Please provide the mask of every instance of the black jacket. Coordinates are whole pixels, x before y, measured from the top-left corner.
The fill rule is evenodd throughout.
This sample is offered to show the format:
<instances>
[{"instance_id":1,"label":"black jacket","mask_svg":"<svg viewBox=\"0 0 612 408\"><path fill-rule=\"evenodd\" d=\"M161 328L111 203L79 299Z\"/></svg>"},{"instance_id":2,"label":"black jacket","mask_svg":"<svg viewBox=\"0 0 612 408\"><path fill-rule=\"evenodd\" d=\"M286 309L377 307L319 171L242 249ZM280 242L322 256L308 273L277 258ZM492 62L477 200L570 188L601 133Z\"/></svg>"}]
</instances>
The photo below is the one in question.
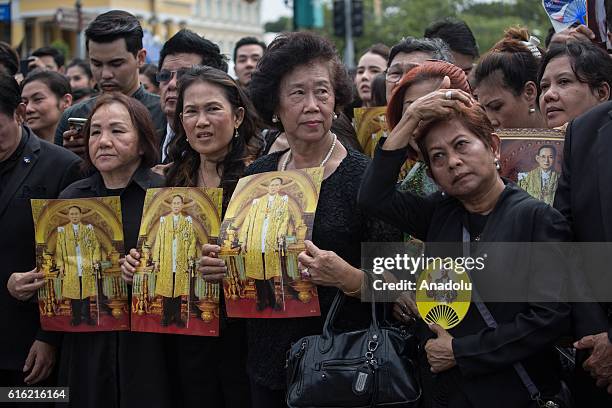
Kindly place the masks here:
<instances>
[{"instance_id":1,"label":"black jacket","mask_svg":"<svg viewBox=\"0 0 612 408\"><path fill-rule=\"evenodd\" d=\"M566 217L573 232L575 242L593 243L612 242L612 168L610 164L612 156L612 102L606 102L594 108L571 122L566 131L562 170L555 196L554 206ZM609 267L612 261L612 252L600 245L584 244L580 247L596 248L593 256L586 255L580 256L585 279L582 283L599 295L602 304L580 302L573 305L572 314L574 325L574 336L578 338L607 331L609 339L612 343L612 302L610 302L610 283L612 276ZM578 352L576 358L576 374L574 394L581 406L612 406L612 395L606 393L604 389L596 387L589 374L581 370L582 363L589 355L585 352ZM607 273L607 277L602 277L600 273Z\"/></svg>"},{"instance_id":2,"label":"black jacket","mask_svg":"<svg viewBox=\"0 0 612 408\"><path fill-rule=\"evenodd\" d=\"M54 145L40 139L27 127L23 127L22 135L26 144L15 166L3 177L4 183L0 197L0 256L2 260L0 267L0 334L0 369L21 370L33 341L37 339L53 344L57 337L53 334L40 330L38 305L35 296L31 301L25 302L17 300L10 295L7 288L8 279L13 272L26 272L36 267L34 229L30 199L52 199L57 198L61 190L80 177L79 158L67 150Z\"/></svg>"},{"instance_id":3,"label":"black jacket","mask_svg":"<svg viewBox=\"0 0 612 408\"><path fill-rule=\"evenodd\" d=\"M573 121L567 128L564 149L562 171L555 196L554 207L560 211L567 219L573 232L573 241L578 242L612 242L612 169L611 165L612 153L612 102L607 102L596 107ZM591 324L599 329L602 320L606 323L609 337L612 342L612 303L602 304L602 314L598 320L591 319ZM578 327L578 337L595 333L583 324ZM603 284L600 276L598 280L589 283L594 287ZM598 263L601 264L603 254L598 254ZM580 313L581 320L585 319L585 313ZM612 274L603 281L610 282ZM606 264L610 265L612 254L606 254L611 257Z\"/></svg>"},{"instance_id":4,"label":"black jacket","mask_svg":"<svg viewBox=\"0 0 612 408\"><path fill-rule=\"evenodd\" d=\"M449 332L453 337L453 349L457 366L437 376L435 394L440 394L443 388L450 388L450 399L462 398L469 401L469 406L480 407L490 406L514 408L531 406L530 396L511 365L521 361L534 382L545 396L553 396L560 386L557 370L557 360L552 348L555 341L569 329L569 304L555 301L561 299L566 283L565 279L549 279L545 283L550 303L486 303L499 326L496 330L489 329L476 308L472 305L463 321ZM387 152L378 147L373 160L364 177L357 201L363 209L425 242L461 242L464 223L467 213L460 201L439 192L426 197L396 189L396 179L405 158L406 148ZM570 236L570 231L562 215L544 203L533 198L515 185L508 182L493 211L489 214L481 236L481 243L566 241ZM501 259L488 259L485 271L471 276L476 288L480 287L482 283L496 279L499 284L509 286L527 279L525 259L512 253L501 253ZM513 271L513 276L494 276L500 269ZM553 262L562 257L553 257ZM501 264L506 268L496 268Z\"/></svg>"}]
</instances>

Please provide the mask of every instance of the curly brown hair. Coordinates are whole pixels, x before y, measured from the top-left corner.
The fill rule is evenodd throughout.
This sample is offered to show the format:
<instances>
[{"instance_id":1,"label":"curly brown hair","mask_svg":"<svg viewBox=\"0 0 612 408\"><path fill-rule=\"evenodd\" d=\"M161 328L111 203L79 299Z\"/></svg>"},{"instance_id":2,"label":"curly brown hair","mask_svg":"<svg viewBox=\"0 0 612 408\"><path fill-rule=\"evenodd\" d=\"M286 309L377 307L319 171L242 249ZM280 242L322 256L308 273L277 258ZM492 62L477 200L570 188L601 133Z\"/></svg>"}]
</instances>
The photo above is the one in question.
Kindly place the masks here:
<instances>
[{"instance_id":1,"label":"curly brown hair","mask_svg":"<svg viewBox=\"0 0 612 408\"><path fill-rule=\"evenodd\" d=\"M328 63L331 81L334 89L335 99L335 112L340 113L343 107L352 101L352 84L345 68L341 62L334 46L328 39L309 32L292 32L279 34L269 46L258 63L249 85L249 93L253 103L257 108L260 117L270 126L283 130L280 122L272 123L272 117L279 104L279 90L282 79L297 67L310 64L317 61Z\"/></svg>"}]
</instances>

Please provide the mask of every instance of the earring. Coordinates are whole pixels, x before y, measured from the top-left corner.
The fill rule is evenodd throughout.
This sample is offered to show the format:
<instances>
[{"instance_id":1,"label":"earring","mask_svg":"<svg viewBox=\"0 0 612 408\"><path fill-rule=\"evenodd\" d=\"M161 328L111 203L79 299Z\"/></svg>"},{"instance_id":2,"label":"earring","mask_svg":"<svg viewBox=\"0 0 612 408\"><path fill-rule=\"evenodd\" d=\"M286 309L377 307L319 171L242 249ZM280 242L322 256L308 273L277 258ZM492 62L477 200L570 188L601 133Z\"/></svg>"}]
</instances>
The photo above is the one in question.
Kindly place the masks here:
<instances>
[{"instance_id":1,"label":"earring","mask_svg":"<svg viewBox=\"0 0 612 408\"><path fill-rule=\"evenodd\" d=\"M532 114L536 112L535 108L530 108L529 111L530 114Z\"/></svg>"},{"instance_id":2,"label":"earring","mask_svg":"<svg viewBox=\"0 0 612 408\"><path fill-rule=\"evenodd\" d=\"M238 128L235 128L234 138L238 138L239 136Z\"/></svg>"},{"instance_id":3,"label":"earring","mask_svg":"<svg viewBox=\"0 0 612 408\"><path fill-rule=\"evenodd\" d=\"M338 116L335 111L332 116L333 120L334 120L338 119Z\"/></svg>"},{"instance_id":4,"label":"earring","mask_svg":"<svg viewBox=\"0 0 612 408\"><path fill-rule=\"evenodd\" d=\"M501 170L501 166L499 160L497 159L494 160L495 167L497 171Z\"/></svg>"},{"instance_id":5,"label":"earring","mask_svg":"<svg viewBox=\"0 0 612 408\"><path fill-rule=\"evenodd\" d=\"M279 121L279 119L277 115L275 113L272 117L272 122L274 123L278 123Z\"/></svg>"}]
</instances>

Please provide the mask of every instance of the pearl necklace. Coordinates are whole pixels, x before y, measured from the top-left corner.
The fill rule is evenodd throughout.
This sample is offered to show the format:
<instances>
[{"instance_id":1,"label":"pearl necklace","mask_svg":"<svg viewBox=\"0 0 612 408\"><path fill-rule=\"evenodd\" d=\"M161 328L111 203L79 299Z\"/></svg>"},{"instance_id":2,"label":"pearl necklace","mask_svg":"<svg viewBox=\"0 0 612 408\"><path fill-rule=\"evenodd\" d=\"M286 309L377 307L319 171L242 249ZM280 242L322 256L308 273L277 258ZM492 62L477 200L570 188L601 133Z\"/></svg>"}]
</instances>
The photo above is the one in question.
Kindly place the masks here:
<instances>
[{"instance_id":1,"label":"pearl necklace","mask_svg":"<svg viewBox=\"0 0 612 408\"><path fill-rule=\"evenodd\" d=\"M326 155L320 164L320 167L324 167L324 166L331 157L337 142L337 138L336 134L332 133L331 133L333 137L333 140L331 145ZM288 154L283 163L281 167L281 171L285 171L288 163L291 157L291 150L289 150Z\"/></svg>"}]
</instances>

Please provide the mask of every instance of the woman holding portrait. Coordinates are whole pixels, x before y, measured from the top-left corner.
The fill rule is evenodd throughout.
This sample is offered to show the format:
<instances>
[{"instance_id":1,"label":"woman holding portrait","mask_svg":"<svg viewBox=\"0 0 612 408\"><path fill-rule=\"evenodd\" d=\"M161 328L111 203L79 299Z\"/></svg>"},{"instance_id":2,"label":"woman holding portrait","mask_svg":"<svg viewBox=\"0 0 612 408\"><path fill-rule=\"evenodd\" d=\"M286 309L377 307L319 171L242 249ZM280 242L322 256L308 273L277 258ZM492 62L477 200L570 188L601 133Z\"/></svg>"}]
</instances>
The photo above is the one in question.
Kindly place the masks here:
<instances>
[{"instance_id":1,"label":"woman holding portrait","mask_svg":"<svg viewBox=\"0 0 612 408\"><path fill-rule=\"evenodd\" d=\"M120 196L125 248L136 247L146 190L163 186L163 178L150 171L158 157L155 132L148 110L138 101L118 93L102 95L97 101L83 130L85 141L84 170L94 173L89 177L71 184L59 196L64 199L112 196ZM170 405L172 400L169 387L170 373L164 357L166 352L164 335L149 333L124 332L97 332L93 333L64 333L59 370L59 385L70 387L70 402L72 406L104 407L115 406L139 406Z\"/></svg>"},{"instance_id":2,"label":"woman holding portrait","mask_svg":"<svg viewBox=\"0 0 612 408\"><path fill-rule=\"evenodd\" d=\"M183 73L178 82L178 95L174 128L178 131L169 148L169 164L166 169L166 186L181 187L223 187L222 219L238 180L244 174L246 166L256 158L261 148L259 120L249 99L239 85L225 72L207 66L196 66ZM246 339L244 320L227 318L222 294L220 301L220 337L175 336L171 339L174 358L173 369L176 406L199 406L203 400L212 406L249 408L249 386L246 374ZM225 270L224 262L215 256L220 249L217 245L205 244L202 249L203 258L199 260L199 270L204 280L221 284ZM131 279L140 258L139 252L132 248L123 267L123 274Z\"/></svg>"},{"instance_id":3,"label":"woman holding portrait","mask_svg":"<svg viewBox=\"0 0 612 408\"><path fill-rule=\"evenodd\" d=\"M313 242L306 241L306 251L299 256L304 272L317 286L322 317L295 319L251 319L247 321L248 347L247 371L250 378L253 407L285 407L285 355L291 344L306 335L321 333L323 322L334 298L339 290L354 296L359 293L364 273L354 267L360 264L360 242L372 240L385 241L393 236L379 224L373 225L366 215L356 208L356 194L361 176L369 160L366 156L345 147L330 130L334 118L344 105L350 102L350 82L333 46L329 41L311 33L302 32L282 34L273 41L260 61L250 84L250 95L262 119L285 133L290 148L264 156L253 163L246 171L246 175L271 171L299 169L319 166L324 167L324 180L322 184L312 234ZM337 327L352 330L369 325L370 308L355 299L348 299L341 310ZM208 265L214 258L202 259L201 265Z\"/></svg>"},{"instance_id":4,"label":"woman holding portrait","mask_svg":"<svg viewBox=\"0 0 612 408\"><path fill-rule=\"evenodd\" d=\"M570 232L565 219L553 208L531 197L515 185L499 176L500 141L482 107L474 102L469 94L457 89L435 91L416 100L409 106L383 145L379 145L361 186L358 203L365 210L428 243L445 242L471 242L473 246L493 242L544 242L569 240ZM562 252L549 253L543 266L548 273L538 281L523 274L535 267L528 258L507 252L489 261L485 274L471 275L476 288L483 288L483 281L497 288L502 281L505 289L512 287L512 283L529 282L535 301L523 300L511 303L485 303L498 326L494 328L487 324L478 307L471 307L462 323L448 331L437 325L431 325L425 348L429 365L420 368L436 373L432 398L435 406L464 407L482 407L494 404L500 407L537 407L513 366L520 362L544 399L555 396L561 388L558 370L558 361L553 349L554 342L569 329L569 306L561 301L566 280L564 274L566 267ZM442 191L422 197L410 191L396 190L395 180L410 144L416 142L433 179ZM408 312L417 316L415 304L411 301L409 309L402 312L406 320ZM500 275L500 270L512 271L512 276Z\"/></svg>"}]
</instances>

